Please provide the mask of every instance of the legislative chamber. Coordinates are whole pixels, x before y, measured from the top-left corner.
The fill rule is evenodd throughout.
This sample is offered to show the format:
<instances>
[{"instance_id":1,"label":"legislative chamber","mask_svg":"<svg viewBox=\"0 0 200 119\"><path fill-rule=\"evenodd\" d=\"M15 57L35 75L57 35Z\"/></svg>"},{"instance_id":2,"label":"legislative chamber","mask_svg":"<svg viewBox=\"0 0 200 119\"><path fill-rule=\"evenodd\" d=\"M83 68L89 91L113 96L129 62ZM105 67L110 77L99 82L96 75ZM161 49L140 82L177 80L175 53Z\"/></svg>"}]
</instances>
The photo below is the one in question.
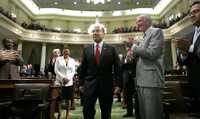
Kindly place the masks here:
<instances>
[{"instance_id":1,"label":"legislative chamber","mask_svg":"<svg viewBox=\"0 0 200 119\"><path fill-rule=\"evenodd\" d=\"M128 52L132 47L128 46L131 41L143 42L146 32L141 32L138 27L137 17L141 15L151 16L152 21L152 27L158 28L162 30L164 39L163 51L164 79L164 85L161 89L163 92L161 98L163 109L163 119L198 119L200 115L196 115L196 108L193 107L195 100L193 94L193 83L191 83L190 74L186 65L179 62L177 45L173 41L183 36L184 38L190 34L194 28L190 18L190 10L192 3L197 0L1 0L0 3L0 91L0 119L84 119L83 112L83 107L84 103L79 74L82 70L78 70L83 59L84 49L93 44L95 36L90 33L90 26L97 23L103 24L106 29L103 43L109 44L116 49L117 55L121 56L125 58ZM72 78L73 95L70 99L70 104L62 100L63 97L62 92L63 86L57 84L58 78L66 80L64 76L58 74L62 67L58 64L54 64L59 60L53 58L61 57L65 54L63 49L70 49L69 55L74 61L74 74ZM126 113L127 105L123 91L124 82L120 80L121 89L119 94L114 93L113 97L111 119L121 119L126 117L122 116ZM101 119L100 102L97 100L95 119ZM10 49L7 49L5 45L10 39L14 40ZM134 114L127 119L138 119ZM13 60L11 54L15 54L17 58ZM134 103L133 106L134 108L136 101L135 97L132 97ZM65 105L69 105L69 110L65 109ZM2 55L8 55L5 59ZM146 63L147 67L152 64ZM66 72L71 71L69 67ZM151 67L146 70L153 70ZM133 108L133 113L137 112ZM108 62L111 60L108 58Z\"/></svg>"}]
</instances>

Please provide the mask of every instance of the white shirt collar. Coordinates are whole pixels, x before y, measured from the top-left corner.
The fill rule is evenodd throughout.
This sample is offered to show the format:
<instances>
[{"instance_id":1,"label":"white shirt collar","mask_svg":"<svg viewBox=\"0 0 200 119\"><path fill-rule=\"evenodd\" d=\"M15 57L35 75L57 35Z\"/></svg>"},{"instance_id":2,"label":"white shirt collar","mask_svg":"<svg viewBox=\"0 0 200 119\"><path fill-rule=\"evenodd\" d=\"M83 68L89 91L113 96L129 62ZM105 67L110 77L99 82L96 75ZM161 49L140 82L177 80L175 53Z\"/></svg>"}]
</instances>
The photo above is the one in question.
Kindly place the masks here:
<instances>
[{"instance_id":1,"label":"white shirt collar","mask_svg":"<svg viewBox=\"0 0 200 119\"><path fill-rule=\"evenodd\" d=\"M199 34L200 31L200 27L195 27L195 31L198 31Z\"/></svg>"},{"instance_id":2,"label":"white shirt collar","mask_svg":"<svg viewBox=\"0 0 200 119\"><path fill-rule=\"evenodd\" d=\"M103 41L99 42L101 43L98 43L99 44L99 48L101 48L103 44ZM97 44L95 41L94 46L95 48Z\"/></svg>"}]
</instances>

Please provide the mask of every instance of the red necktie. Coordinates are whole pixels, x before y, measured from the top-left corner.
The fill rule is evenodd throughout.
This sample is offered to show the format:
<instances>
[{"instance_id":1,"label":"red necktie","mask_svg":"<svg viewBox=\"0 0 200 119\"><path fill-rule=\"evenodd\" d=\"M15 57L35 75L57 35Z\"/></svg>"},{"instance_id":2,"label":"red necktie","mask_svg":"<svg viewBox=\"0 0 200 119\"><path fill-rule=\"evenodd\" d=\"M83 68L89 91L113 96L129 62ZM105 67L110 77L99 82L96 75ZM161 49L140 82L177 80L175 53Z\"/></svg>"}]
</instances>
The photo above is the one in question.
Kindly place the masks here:
<instances>
[{"instance_id":1,"label":"red necktie","mask_svg":"<svg viewBox=\"0 0 200 119\"><path fill-rule=\"evenodd\" d=\"M99 64L100 55L99 44L96 44L96 53L95 57L96 61L96 64Z\"/></svg>"}]
</instances>

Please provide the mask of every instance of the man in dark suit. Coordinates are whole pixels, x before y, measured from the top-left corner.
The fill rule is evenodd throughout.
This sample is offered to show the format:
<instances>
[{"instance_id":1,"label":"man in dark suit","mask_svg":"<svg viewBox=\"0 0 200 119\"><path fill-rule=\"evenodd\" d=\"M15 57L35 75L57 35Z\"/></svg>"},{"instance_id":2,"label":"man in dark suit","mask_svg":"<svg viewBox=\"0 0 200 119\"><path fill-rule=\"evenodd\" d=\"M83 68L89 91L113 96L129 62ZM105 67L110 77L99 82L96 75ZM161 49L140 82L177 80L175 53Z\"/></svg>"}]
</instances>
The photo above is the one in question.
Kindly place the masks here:
<instances>
[{"instance_id":1,"label":"man in dark suit","mask_svg":"<svg viewBox=\"0 0 200 119\"><path fill-rule=\"evenodd\" d=\"M200 2L198 1L199 2L195 2L191 5L190 14L189 13L191 20L192 23L195 27L193 34L193 37L190 39L177 38L175 41L178 52L179 51L177 55L178 56L177 59L180 64L185 65L187 66L188 76L189 81L191 82L192 88L192 92L195 99L195 103L193 108L195 112L200 114L200 75L200 69L199 71L200 65Z\"/></svg>"},{"instance_id":2,"label":"man in dark suit","mask_svg":"<svg viewBox=\"0 0 200 119\"><path fill-rule=\"evenodd\" d=\"M94 119L95 113L95 105L98 98L100 106L101 112L101 118L104 119L111 119L111 111L113 99L113 79L117 80L120 78L116 75L118 75L119 65L119 59L114 47L111 46L105 43L103 40L106 30L104 26L102 24L96 23L91 28L91 32L93 36L94 43L85 48L83 52L83 56L82 61L80 67L80 76L81 84L80 84L83 90L84 98L83 111L84 119ZM116 88L117 91L120 88Z\"/></svg>"},{"instance_id":3,"label":"man in dark suit","mask_svg":"<svg viewBox=\"0 0 200 119\"><path fill-rule=\"evenodd\" d=\"M135 106L133 103L133 98L136 100L138 99L135 99L136 97L135 83L136 67L136 59L131 55L126 55L126 57L122 60L124 60L122 66L123 77L123 81L124 87L123 86L124 92L124 98L126 99L127 105L127 113L122 117L130 117L134 116L133 113L133 105L134 105L136 114L135 117L138 113L136 112L138 112L137 108L137 104L135 102ZM127 53L127 54L129 53L129 49Z\"/></svg>"}]
</instances>

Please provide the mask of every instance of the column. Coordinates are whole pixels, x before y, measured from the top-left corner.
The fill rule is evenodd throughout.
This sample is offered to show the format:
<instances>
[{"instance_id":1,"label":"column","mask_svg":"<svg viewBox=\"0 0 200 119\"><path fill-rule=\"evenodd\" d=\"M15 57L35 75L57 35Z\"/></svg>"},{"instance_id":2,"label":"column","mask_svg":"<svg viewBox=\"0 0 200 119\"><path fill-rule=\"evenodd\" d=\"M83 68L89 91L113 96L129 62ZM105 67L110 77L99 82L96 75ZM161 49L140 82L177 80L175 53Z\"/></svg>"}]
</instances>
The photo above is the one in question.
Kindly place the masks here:
<instances>
[{"instance_id":1,"label":"column","mask_svg":"<svg viewBox=\"0 0 200 119\"><path fill-rule=\"evenodd\" d=\"M40 70L42 72L44 72L45 67L46 53L46 43L44 43L43 42L42 47L41 59Z\"/></svg>"},{"instance_id":2,"label":"column","mask_svg":"<svg viewBox=\"0 0 200 119\"><path fill-rule=\"evenodd\" d=\"M17 49L19 52L20 59L21 57L23 60L22 56L22 41L20 40L18 41L18 45ZM20 70L20 66L18 66L18 70L20 73L21 68ZM24 63L24 60L23 61Z\"/></svg>"},{"instance_id":3,"label":"column","mask_svg":"<svg viewBox=\"0 0 200 119\"><path fill-rule=\"evenodd\" d=\"M21 57L22 55L22 41L18 41L18 49L17 49L20 53Z\"/></svg>"},{"instance_id":4,"label":"column","mask_svg":"<svg viewBox=\"0 0 200 119\"><path fill-rule=\"evenodd\" d=\"M175 45L172 41L171 39L171 48L172 56L173 68L173 70L175 66L177 61L177 57Z\"/></svg>"},{"instance_id":5,"label":"column","mask_svg":"<svg viewBox=\"0 0 200 119\"><path fill-rule=\"evenodd\" d=\"M70 48L68 44L64 44L64 48ZM61 52L62 52L62 51L61 50Z\"/></svg>"}]
</instances>

